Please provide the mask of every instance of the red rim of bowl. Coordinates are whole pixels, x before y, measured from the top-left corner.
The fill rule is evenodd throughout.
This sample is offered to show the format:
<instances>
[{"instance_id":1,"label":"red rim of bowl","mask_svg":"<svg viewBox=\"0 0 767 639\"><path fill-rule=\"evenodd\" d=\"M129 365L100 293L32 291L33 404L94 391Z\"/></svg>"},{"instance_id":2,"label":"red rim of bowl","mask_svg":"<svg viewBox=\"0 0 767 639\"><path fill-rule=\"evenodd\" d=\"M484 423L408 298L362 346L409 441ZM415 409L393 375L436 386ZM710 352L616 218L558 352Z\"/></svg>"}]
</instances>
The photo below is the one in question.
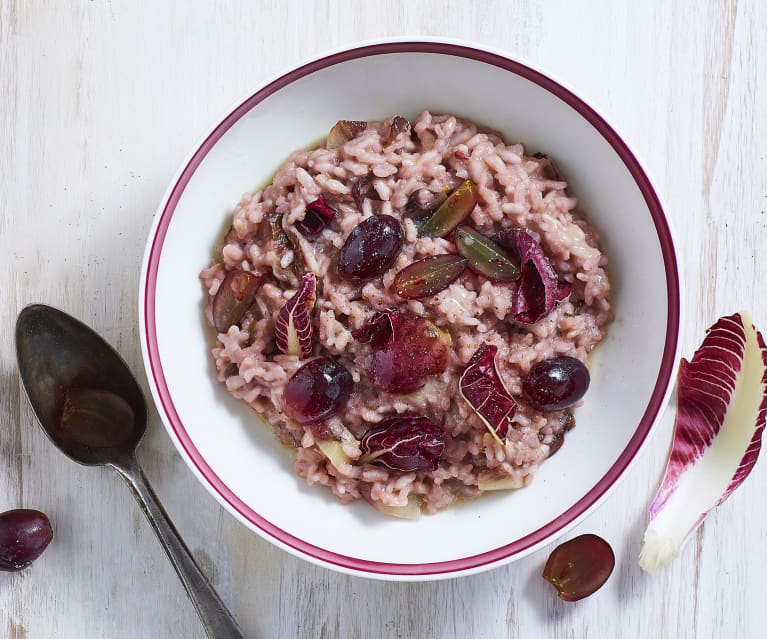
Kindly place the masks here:
<instances>
[{"instance_id":1,"label":"red rim of bowl","mask_svg":"<svg viewBox=\"0 0 767 639\"><path fill-rule=\"evenodd\" d=\"M678 267L670 231L657 194L633 153L607 122L581 99L559 84L541 73L501 55L464 45L417 41L411 42L391 42L361 46L329 55L292 70L260 89L235 108L208 136L190 159L171 190L156 226L147 262L144 286L144 313L146 349L151 375L164 412L182 448L199 472L222 499L237 513L267 536L303 555L343 569L381 576L417 576L442 575L477 569L509 558L548 539L591 508L622 474L636 455L647 436L662 405L674 366L678 336L680 312ZM663 357L657 381L644 414L632 438L616 462L595 486L573 506L541 528L511 543L483 553L453 560L421 564L401 564L369 561L332 552L311 544L275 526L257 513L235 495L210 468L189 437L175 409L164 375L157 342L154 296L159 262L166 233L175 209L186 186L205 156L230 127L259 102L296 80L326 67L362 57L394 53L430 53L462 57L499 67L533 82L562 100L588 121L607 141L625 164L639 188L653 218L664 259L668 300L668 315Z\"/></svg>"}]
</instances>

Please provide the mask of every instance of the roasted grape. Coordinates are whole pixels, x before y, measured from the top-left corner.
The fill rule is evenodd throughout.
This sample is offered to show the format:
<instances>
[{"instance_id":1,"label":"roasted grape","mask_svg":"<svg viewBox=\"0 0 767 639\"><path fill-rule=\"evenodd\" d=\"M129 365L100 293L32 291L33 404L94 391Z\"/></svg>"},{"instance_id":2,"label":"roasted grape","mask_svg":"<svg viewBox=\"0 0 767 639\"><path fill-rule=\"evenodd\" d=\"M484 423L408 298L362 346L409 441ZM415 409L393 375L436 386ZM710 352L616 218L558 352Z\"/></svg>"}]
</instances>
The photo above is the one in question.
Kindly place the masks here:
<instances>
[{"instance_id":1,"label":"roasted grape","mask_svg":"<svg viewBox=\"0 0 767 639\"><path fill-rule=\"evenodd\" d=\"M236 324L242 319L249 307L253 304L260 285L260 278L250 273L237 269L229 272L221 283L212 303L212 316L216 330L220 332L226 332L232 325Z\"/></svg>"},{"instance_id":2,"label":"roasted grape","mask_svg":"<svg viewBox=\"0 0 767 639\"><path fill-rule=\"evenodd\" d=\"M288 381L284 390L284 401L286 412L297 421L305 423L324 418L337 411L352 392L354 383L349 371L333 359L323 357L311 360L297 371Z\"/></svg>"},{"instance_id":3,"label":"roasted grape","mask_svg":"<svg viewBox=\"0 0 767 639\"><path fill-rule=\"evenodd\" d=\"M588 369L580 360L567 356L560 356L541 361L533 366L529 373L522 380L522 394L528 405L538 410L546 412L557 411L571 406L578 402L584 395L589 387L590 379Z\"/></svg>"},{"instance_id":4,"label":"roasted grape","mask_svg":"<svg viewBox=\"0 0 767 639\"><path fill-rule=\"evenodd\" d=\"M570 602L579 600L589 596L598 590L607 580L612 572L615 562L614 554L609 544L601 538L592 534L584 534L560 545L551 553L544 568L543 577L557 589L558 595L562 600Z\"/></svg>"},{"instance_id":5,"label":"roasted grape","mask_svg":"<svg viewBox=\"0 0 767 639\"><path fill-rule=\"evenodd\" d=\"M458 279L464 271L468 262L465 258L457 255L445 254L428 257L417 261L400 270L395 277L393 287L397 295L405 299L420 299L434 295L448 287L451 283Z\"/></svg>"},{"instance_id":6,"label":"roasted grape","mask_svg":"<svg viewBox=\"0 0 767 639\"><path fill-rule=\"evenodd\" d=\"M410 393L424 386L427 376L443 372L449 364L452 344L451 336L424 318L415 317L404 320L397 325L391 337L373 350L369 363L368 373L372 381L381 389L391 393Z\"/></svg>"},{"instance_id":7,"label":"roasted grape","mask_svg":"<svg viewBox=\"0 0 767 639\"><path fill-rule=\"evenodd\" d=\"M45 514L36 510L26 509L13 509L0 514L0 570L7 571L18 571L28 566L41 555L53 538L53 531L49 520Z\"/></svg>"},{"instance_id":8,"label":"roasted grape","mask_svg":"<svg viewBox=\"0 0 767 639\"><path fill-rule=\"evenodd\" d=\"M340 251L338 258L338 267L340 275L353 282L361 282L382 275L394 262L402 246L403 236L401 225L394 217L386 215L375 215L364 220L350 233Z\"/></svg>"},{"instance_id":9,"label":"roasted grape","mask_svg":"<svg viewBox=\"0 0 767 639\"><path fill-rule=\"evenodd\" d=\"M483 235L468 226L459 226L455 233L455 242L459 253L468 259L468 263L471 269L495 282L510 282L516 280L520 277L520 270L508 254L502 247Z\"/></svg>"},{"instance_id":10,"label":"roasted grape","mask_svg":"<svg viewBox=\"0 0 767 639\"><path fill-rule=\"evenodd\" d=\"M435 237L445 237L457 226L469 216L477 202L477 189L471 180L465 180L460 186L453 191L447 199L424 223L419 230L420 235Z\"/></svg>"}]
</instances>

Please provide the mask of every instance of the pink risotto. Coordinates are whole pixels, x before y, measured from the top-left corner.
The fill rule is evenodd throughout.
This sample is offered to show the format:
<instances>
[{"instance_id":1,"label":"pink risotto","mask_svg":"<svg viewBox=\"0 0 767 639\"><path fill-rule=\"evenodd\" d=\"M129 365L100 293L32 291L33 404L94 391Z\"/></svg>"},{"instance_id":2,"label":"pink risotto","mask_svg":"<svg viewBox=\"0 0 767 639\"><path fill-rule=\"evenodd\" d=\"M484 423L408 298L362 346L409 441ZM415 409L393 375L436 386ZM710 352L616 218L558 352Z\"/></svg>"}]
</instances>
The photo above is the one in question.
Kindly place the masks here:
<instances>
[{"instance_id":1,"label":"pink risotto","mask_svg":"<svg viewBox=\"0 0 767 639\"><path fill-rule=\"evenodd\" d=\"M521 144L507 144L497 133L456 117L423 112L412 123L401 117L375 122L338 121L320 147L293 152L266 187L241 198L215 263L200 274L207 293L206 318L218 333L213 351L219 382L265 417L280 442L295 449L294 470L310 484L327 486L343 503L362 498L385 514L410 518L489 491L526 487L541 463L561 447L589 385L587 356L605 336L611 319L610 286L597 230L589 225L552 158L542 154L527 155Z\"/></svg>"}]
</instances>

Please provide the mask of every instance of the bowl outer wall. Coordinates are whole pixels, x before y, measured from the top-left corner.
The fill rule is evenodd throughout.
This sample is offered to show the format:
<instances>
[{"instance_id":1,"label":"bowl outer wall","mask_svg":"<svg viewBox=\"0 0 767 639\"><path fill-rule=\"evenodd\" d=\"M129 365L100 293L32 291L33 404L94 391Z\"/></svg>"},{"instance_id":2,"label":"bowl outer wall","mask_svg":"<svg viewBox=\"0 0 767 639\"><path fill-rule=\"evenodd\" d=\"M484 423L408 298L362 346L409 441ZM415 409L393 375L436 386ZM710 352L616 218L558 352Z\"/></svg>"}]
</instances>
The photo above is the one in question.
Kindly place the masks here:
<instances>
[{"instance_id":1,"label":"bowl outer wall","mask_svg":"<svg viewBox=\"0 0 767 639\"><path fill-rule=\"evenodd\" d=\"M372 46L407 45L410 52L437 46L454 49L449 53L456 55L456 47L481 55L496 56L515 65L525 67L533 73L542 75L552 84L556 84L593 114L623 145L630 156L634 157L615 128L607 123L606 119L574 92L548 74L517 58L511 58L507 53L471 43L442 39L422 39L403 38L372 41L342 48L316 57L268 80L236 105L200 142L179 169L163 199L151 230L142 268L140 287L139 322L143 357L153 396L158 406L165 427L182 456L208 490L243 523L266 539L297 556L346 573L381 579L404 580L422 580L444 578L486 570L521 557L560 536L583 519L602 502L635 460L636 455L648 440L669 397L678 361L679 338L678 333L681 320L681 306L673 319L674 309L670 311L664 362L669 362L669 343L673 352L670 368L666 367L666 382L660 389L657 385L653 394L655 405L652 416L646 413L641 423L647 428L628 459L625 451L620 457L621 465L605 485L598 484L560 518L545 527L554 526L554 530L506 554L500 549L494 552L494 557L475 562L439 562L418 567L407 564L408 573L401 572L398 564L373 563L362 560L350 563L338 562L332 553L315 553L290 539L253 522L211 482L211 478L199 468L186 444L179 439L167 411L166 401L158 387L149 347L147 331L147 279L154 242L166 207L188 166L228 117L253 95L295 71L307 68L345 53L354 53ZM670 228L666 234L671 251L665 255L667 276L673 276L669 282L669 306L680 305L681 276L677 267ZM644 171L638 168L646 182L642 190L645 198L649 195L657 199L657 195ZM658 202L663 224L669 225ZM590 499L590 503L584 507L581 503ZM574 507L579 512L571 513Z\"/></svg>"}]
</instances>

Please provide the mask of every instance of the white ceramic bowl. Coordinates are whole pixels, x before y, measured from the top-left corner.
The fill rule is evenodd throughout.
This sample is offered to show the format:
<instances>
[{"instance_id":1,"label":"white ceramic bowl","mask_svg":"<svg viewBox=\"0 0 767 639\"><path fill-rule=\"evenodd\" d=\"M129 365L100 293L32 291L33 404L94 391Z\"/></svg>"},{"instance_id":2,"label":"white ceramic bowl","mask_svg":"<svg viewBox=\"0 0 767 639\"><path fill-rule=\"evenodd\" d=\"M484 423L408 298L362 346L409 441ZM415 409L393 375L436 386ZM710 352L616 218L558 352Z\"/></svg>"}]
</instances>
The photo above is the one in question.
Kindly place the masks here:
<instances>
[{"instance_id":1,"label":"white ceramic bowl","mask_svg":"<svg viewBox=\"0 0 767 639\"><path fill-rule=\"evenodd\" d=\"M264 84L216 125L183 165L162 202L149 238L141 278L140 327L144 360L154 398L167 430L182 456L212 495L249 528L287 551L330 568L371 577L407 580L431 579L475 572L515 560L565 532L601 502L643 447L666 400L675 367L680 319L680 282L670 230L653 187L631 151L607 121L579 97L548 76L502 54L472 45L432 40L378 42L345 49L308 62ZM540 151L553 155L592 221L603 233L602 250L608 255L616 319L594 360L592 382L585 406L577 411L578 426L557 455L543 464L532 484L523 490L487 496L411 523L382 517L363 502L342 506L325 488L308 486L292 472L292 453L280 446L247 406L228 395L214 377L210 351L214 338L202 319L204 293L196 275L211 261L212 248L229 224L230 213L242 194L264 183L291 151L322 138L337 119L380 119L396 113L413 118L424 108L463 116L502 131L508 141L523 141L529 153Z\"/></svg>"}]
</instances>

